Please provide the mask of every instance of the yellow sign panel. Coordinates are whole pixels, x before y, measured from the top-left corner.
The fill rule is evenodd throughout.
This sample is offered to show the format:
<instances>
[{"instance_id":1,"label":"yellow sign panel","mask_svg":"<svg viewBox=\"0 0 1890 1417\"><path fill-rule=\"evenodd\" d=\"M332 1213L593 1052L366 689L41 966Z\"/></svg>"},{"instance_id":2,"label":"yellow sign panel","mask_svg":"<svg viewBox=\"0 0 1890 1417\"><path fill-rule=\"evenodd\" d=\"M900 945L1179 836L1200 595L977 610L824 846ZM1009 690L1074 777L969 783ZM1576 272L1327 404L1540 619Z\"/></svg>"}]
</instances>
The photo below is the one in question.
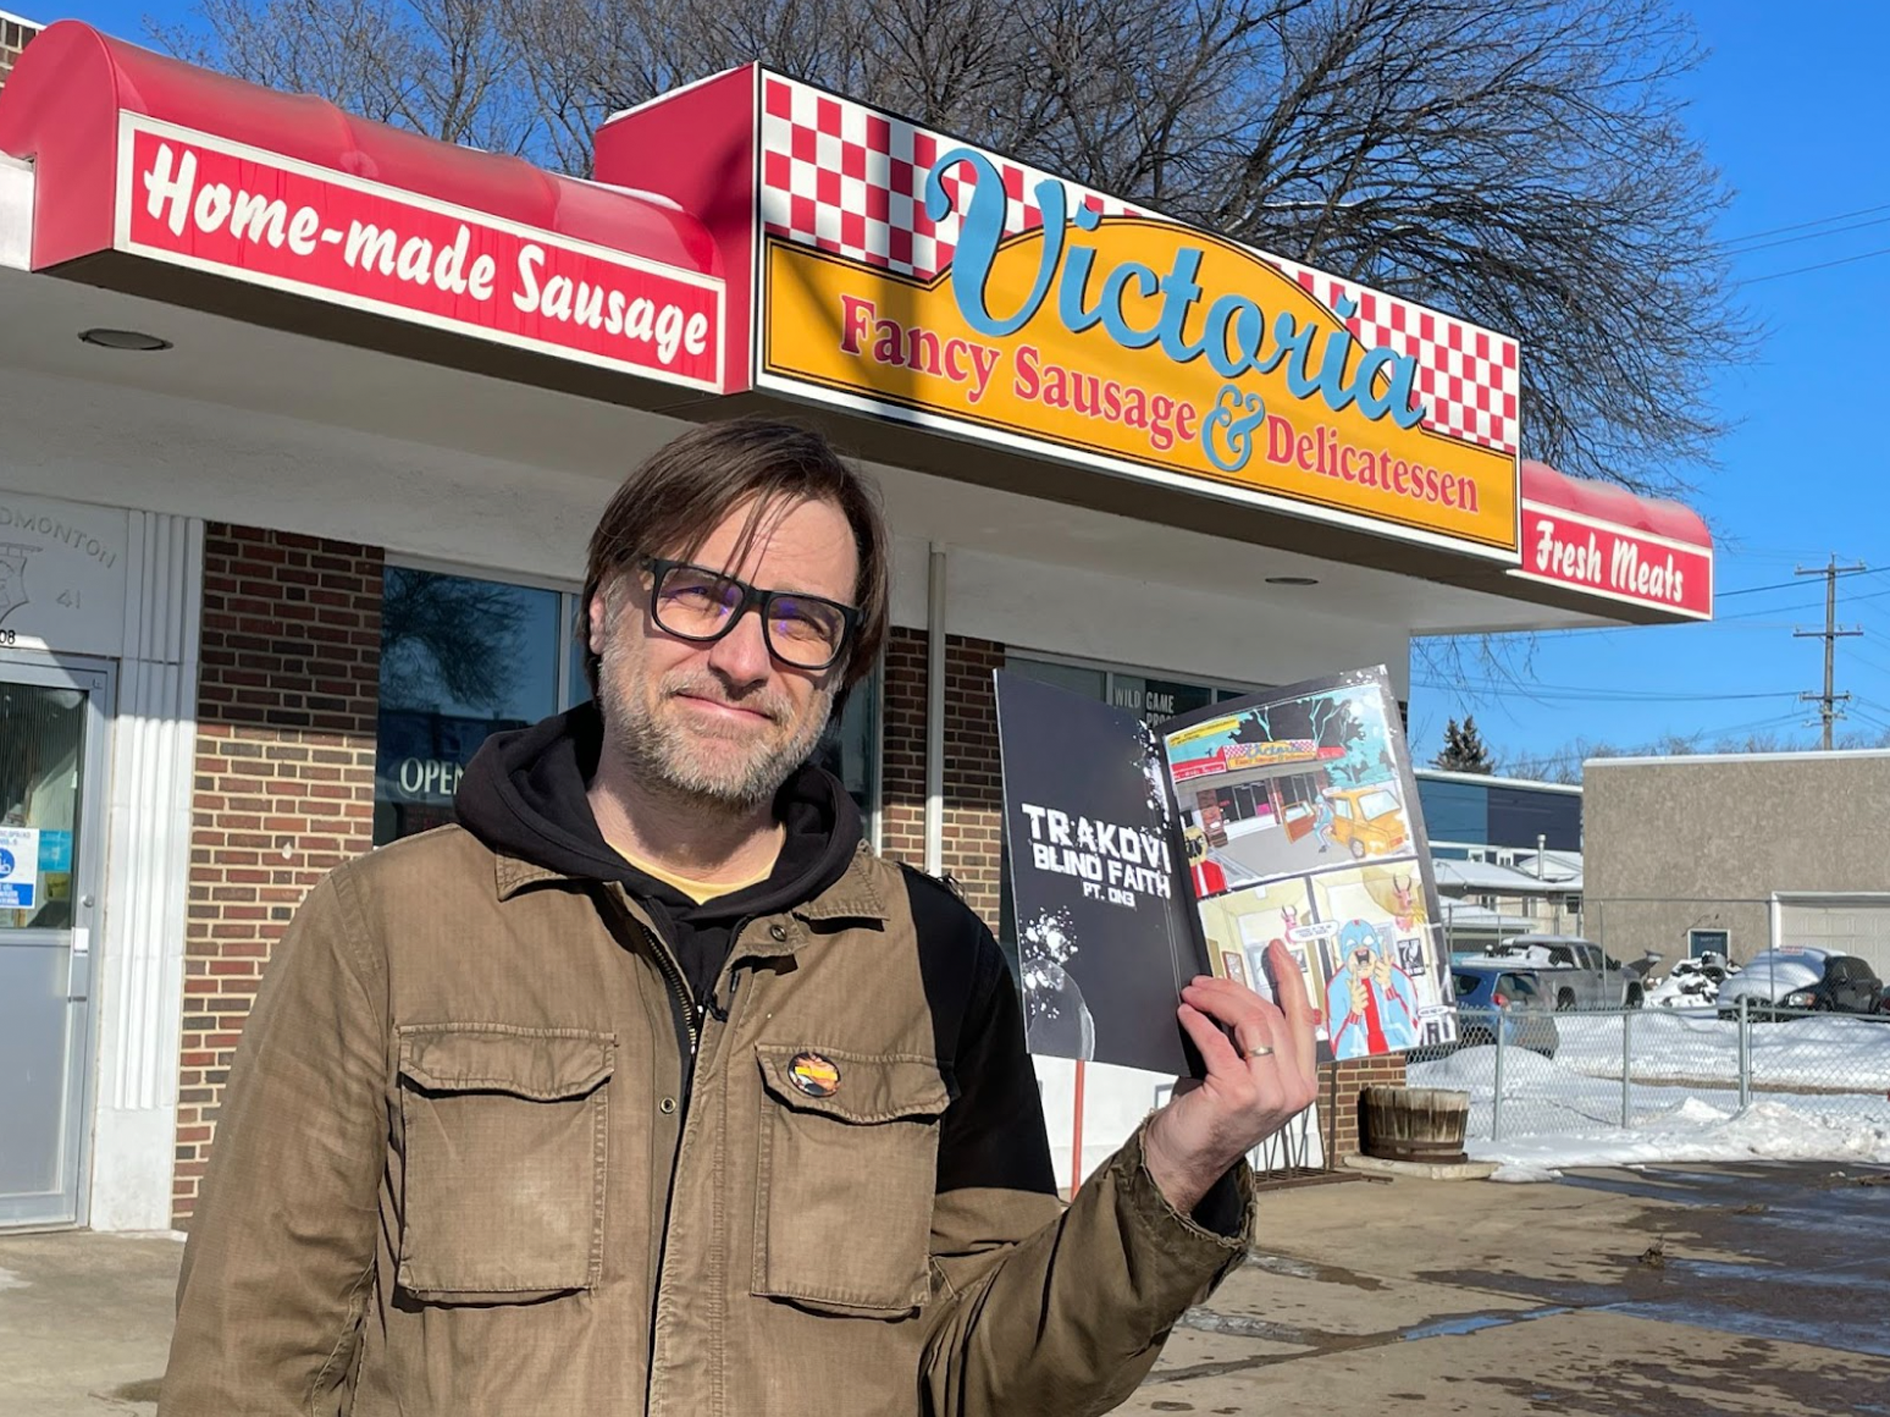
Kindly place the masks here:
<instances>
[{"instance_id":1,"label":"yellow sign panel","mask_svg":"<svg viewBox=\"0 0 1890 1417\"><path fill-rule=\"evenodd\" d=\"M1428 429L1414 359L1389 348L1368 348L1352 336L1344 319L1266 261L1244 248L1165 221L1080 213L1067 225L1049 209L1041 228L1005 238L993 227L981 246L974 204L952 264L928 282L773 237L766 246L761 372L1101 459L1216 483L1462 543L1513 552L1517 544L1517 466L1513 455Z\"/></svg>"}]
</instances>

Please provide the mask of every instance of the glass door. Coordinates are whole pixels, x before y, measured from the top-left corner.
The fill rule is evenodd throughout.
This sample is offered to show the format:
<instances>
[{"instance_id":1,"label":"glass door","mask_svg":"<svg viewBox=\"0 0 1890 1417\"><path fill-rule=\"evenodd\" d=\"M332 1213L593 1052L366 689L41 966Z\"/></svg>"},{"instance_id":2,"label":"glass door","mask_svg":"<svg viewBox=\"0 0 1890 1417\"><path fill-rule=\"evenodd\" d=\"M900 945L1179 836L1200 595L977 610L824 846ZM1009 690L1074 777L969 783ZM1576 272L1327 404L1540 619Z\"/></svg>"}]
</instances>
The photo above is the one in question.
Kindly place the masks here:
<instances>
[{"instance_id":1,"label":"glass door","mask_svg":"<svg viewBox=\"0 0 1890 1417\"><path fill-rule=\"evenodd\" d=\"M91 1034L89 1001L102 843L106 727L111 713L109 672L37 657L0 657L0 1226L53 1226L81 1223L85 1185Z\"/></svg>"}]
</instances>

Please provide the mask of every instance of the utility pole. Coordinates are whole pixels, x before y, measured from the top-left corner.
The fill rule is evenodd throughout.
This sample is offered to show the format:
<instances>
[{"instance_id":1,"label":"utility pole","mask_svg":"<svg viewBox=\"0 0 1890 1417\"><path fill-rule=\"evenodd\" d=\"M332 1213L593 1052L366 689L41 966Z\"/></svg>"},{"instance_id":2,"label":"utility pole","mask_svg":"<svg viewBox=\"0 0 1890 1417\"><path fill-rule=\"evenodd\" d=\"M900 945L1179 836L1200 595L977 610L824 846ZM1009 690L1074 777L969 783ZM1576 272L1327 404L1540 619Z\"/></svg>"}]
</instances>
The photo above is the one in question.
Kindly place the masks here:
<instances>
[{"instance_id":1,"label":"utility pole","mask_svg":"<svg viewBox=\"0 0 1890 1417\"><path fill-rule=\"evenodd\" d=\"M1860 636L1863 630L1856 627L1841 629L1836 624L1837 584L1839 576L1864 573L1868 568L1862 564L1840 567L1834 554L1825 568L1795 568L1795 576L1823 576L1826 580L1826 608L1825 627L1822 631L1794 629L1794 638L1821 638L1825 641L1823 693L1801 693L1801 701L1821 703L1822 750L1829 753L1833 748L1833 724L1838 715L1836 704L1840 701L1849 701L1850 693L1835 693L1835 643L1838 638Z\"/></svg>"}]
</instances>

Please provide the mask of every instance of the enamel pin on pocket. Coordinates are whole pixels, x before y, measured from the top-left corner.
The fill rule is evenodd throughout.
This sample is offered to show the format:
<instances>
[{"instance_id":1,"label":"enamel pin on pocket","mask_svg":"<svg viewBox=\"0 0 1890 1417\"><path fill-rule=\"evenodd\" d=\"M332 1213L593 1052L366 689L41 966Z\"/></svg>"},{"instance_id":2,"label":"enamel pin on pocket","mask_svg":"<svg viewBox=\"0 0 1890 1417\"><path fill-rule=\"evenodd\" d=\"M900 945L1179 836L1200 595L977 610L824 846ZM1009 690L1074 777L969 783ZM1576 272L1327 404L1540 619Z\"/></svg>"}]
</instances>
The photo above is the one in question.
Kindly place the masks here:
<instances>
[{"instance_id":1,"label":"enamel pin on pocket","mask_svg":"<svg viewBox=\"0 0 1890 1417\"><path fill-rule=\"evenodd\" d=\"M824 1098L833 1096L838 1090L841 1074L836 1065L821 1054L809 1051L799 1053L791 1059L788 1070L790 1079L799 1090L811 1097Z\"/></svg>"}]
</instances>

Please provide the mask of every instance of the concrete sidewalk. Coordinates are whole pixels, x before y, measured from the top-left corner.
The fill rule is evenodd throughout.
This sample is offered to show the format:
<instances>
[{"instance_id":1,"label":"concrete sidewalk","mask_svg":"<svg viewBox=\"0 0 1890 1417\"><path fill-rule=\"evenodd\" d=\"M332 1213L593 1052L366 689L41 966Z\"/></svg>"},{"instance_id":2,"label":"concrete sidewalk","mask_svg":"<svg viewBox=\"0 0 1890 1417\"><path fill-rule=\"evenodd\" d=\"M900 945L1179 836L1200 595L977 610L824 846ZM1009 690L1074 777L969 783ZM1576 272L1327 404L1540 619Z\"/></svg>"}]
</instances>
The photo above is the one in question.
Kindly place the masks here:
<instances>
[{"instance_id":1,"label":"concrete sidewalk","mask_svg":"<svg viewBox=\"0 0 1890 1417\"><path fill-rule=\"evenodd\" d=\"M1278 1410L1492 1414L1564 1412L1704 1417L1745 1413L1806 1417L1855 1408L1861 1394L1890 1391L1890 1260L1880 1244L1890 1205L1884 1174L1847 1175L1834 1165L1752 1166L1587 1173L1553 1185L1356 1180L1268 1194L1263 1209L1267 1248L1177 1329L1154 1375L1121 1411L1233 1414ZM174 1240L74 1234L0 1239L0 1417L80 1417L153 1412L180 1246Z\"/></svg>"},{"instance_id":2,"label":"concrete sidewalk","mask_svg":"<svg viewBox=\"0 0 1890 1417\"><path fill-rule=\"evenodd\" d=\"M166 1359L174 1290L183 1247L177 1237L103 1235L72 1233L0 1237L0 1417L100 1417L104 1414L156 1413L157 1382Z\"/></svg>"}]
</instances>

